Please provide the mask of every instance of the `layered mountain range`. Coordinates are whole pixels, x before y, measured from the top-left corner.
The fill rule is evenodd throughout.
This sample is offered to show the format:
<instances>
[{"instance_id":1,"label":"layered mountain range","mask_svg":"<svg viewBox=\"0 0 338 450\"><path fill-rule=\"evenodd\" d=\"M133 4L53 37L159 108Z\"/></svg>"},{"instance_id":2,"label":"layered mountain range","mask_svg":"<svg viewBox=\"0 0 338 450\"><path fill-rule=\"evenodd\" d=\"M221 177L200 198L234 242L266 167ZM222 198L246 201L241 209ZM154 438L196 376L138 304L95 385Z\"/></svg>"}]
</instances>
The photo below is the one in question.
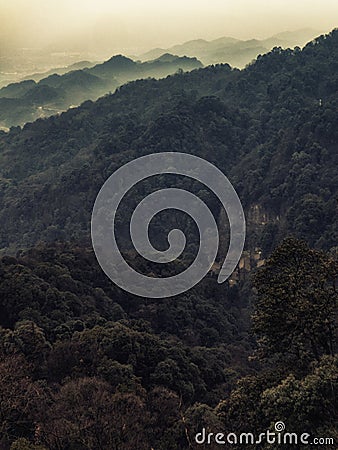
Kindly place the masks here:
<instances>
[{"instance_id":1,"label":"layered mountain range","mask_svg":"<svg viewBox=\"0 0 338 450\"><path fill-rule=\"evenodd\" d=\"M0 135L0 206L0 248L5 249L33 245L41 239L87 239L89 235L90 216L95 197L106 178L117 168L129 160L151 152L180 151L196 154L213 162L231 179L241 198L252 227L247 243L250 248L261 247L267 252L285 235L293 233L322 248L334 246L337 175L337 80L338 31L310 42L302 51L276 49L241 71L226 65L212 66L187 73L180 73L161 80L139 80L122 86L113 94L105 96L95 102L89 101L56 117L40 120ZM108 79L110 66L119 81L132 72L148 66L147 73L162 62L140 65L126 58L118 57L89 71L72 73L62 77L52 76L48 85L41 81L36 88L32 82L24 82L30 86L24 95L36 98L58 90L58 81L72 86L76 78L80 92L86 82ZM215 203L213 210L219 212Z\"/></svg>"},{"instance_id":2,"label":"layered mountain range","mask_svg":"<svg viewBox=\"0 0 338 450\"><path fill-rule=\"evenodd\" d=\"M337 298L337 254L338 118L338 29L309 42L302 50L274 48L241 71L225 64L176 73L159 80L153 78L133 81L95 101L87 100L77 108L0 133L0 404L0 448L4 450L92 450L103 449L136 450L191 450L206 430L209 436L223 436L221 430L232 430L223 448L232 449L239 436L239 449L248 445L255 450L270 450L277 425L286 425L284 448L307 450L312 444L294 444L293 436L325 436L322 448L337 449L337 367L335 321ZM191 290L166 299L139 297L122 290L105 275L96 260L90 239L91 214L96 197L106 179L122 166L140 156L169 151L193 154L211 162L229 178L242 202L247 222L245 257L230 279L219 285L213 270ZM138 255L129 236L131 212L147 195L162 188L175 187L194 193L207 205L217 221L221 239L226 241L227 219L219 201L207 187L187 177L160 174L137 183L121 202L116 215L116 234L120 250L136 271L150 277L170 277L176 270L181 273L198 251L194 238L199 233L183 212L171 209L160 213L149 224L149 239L157 250L168 249L168 230L181 229L186 237L186 248L172 264L156 264ZM29 97L37 103L61 89L79 96L96 83L120 83L131 73L140 78L173 57L165 56L164 61L142 65L122 57L83 71L51 76L48 83L29 81L7 88L7 95ZM219 443L204 444L201 448L219 449Z\"/></svg>"},{"instance_id":3,"label":"layered mountain range","mask_svg":"<svg viewBox=\"0 0 338 450\"><path fill-rule=\"evenodd\" d=\"M156 58L166 52L181 56L183 55L196 57L206 65L221 63L227 63L235 67L242 68L249 63L259 55L266 53L274 47L291 48L298 46L302 47L310 40L320 34L318 31L310 29L302 29L292 32L283 32L272 36L266 39L258 39L242 40L229 37L223 37L209 41L202 39L193 40L167 48L156 48L139 56L140 60L147 60Z\"/></svg>"},{"instance_id":4,"label":"layered mountain range","mask_svg":"<svg viewBox=\"0 0 338 450\"><path fill-rule=\"evenodd\" d=\"M17 83L13 83L0 89L0 126L9 128L10 126L21 125L27 122L31 122L40 117L45 117L62 112L71 107L77 106L85 100L94 100L125 83L136 79L149 77L160 78L174 73L179 70L187 71L202 67L202 64L195 58L181 57L165 54L160 57L148 62L136 62L121 55L117 55L106 61L88 68L73 70L63 73L63 69L57 73L48 74L44 77L40 74L33 75L31 79L27 79Z\"/></svg>"}]
</instances>

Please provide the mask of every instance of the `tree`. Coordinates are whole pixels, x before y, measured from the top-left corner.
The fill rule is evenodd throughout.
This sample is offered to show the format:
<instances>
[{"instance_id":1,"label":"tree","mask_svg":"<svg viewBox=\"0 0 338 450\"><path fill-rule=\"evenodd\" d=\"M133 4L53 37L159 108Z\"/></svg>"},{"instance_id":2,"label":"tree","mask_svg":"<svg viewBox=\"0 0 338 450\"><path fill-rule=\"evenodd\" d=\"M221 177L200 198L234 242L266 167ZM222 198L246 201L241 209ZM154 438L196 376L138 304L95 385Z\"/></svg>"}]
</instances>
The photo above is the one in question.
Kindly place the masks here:
<instances>
[{"instance_id":1,"label":"tree","mask_svg":"<svg viewBox=\"0 0 338 450\"><path fill-rule=\"evenodd\" d=\"M269 357L287 367L293 366L295 370L306 368L311 361L320 359L323 354L333 355L335 351L335 339L334 332L337 295L335 284L335 279L337 275L337 265L334 259L320 252L309 248L306 243L293 239L287 239L274 252L263 268L257 272L254 283L257 293L253 318L253 327L258 337L259 353L262 357Z\"/></svg>"},{"instance_id":2,"label":"tree","mask_svg":"<svg viewBox=\"0 0 338 450\"><path fill-rule=\"evenodd\" d=\"M337 380L338 358L324 355L319 362L314 363L309 374L302 379L298 379L292 374L281 381L278 385L265 390L262 394L261 399L262 408L266 417L268 417L273 423L281 420L287 424L288 428L295 432L303 433L306 432L313 434L316 429L316 436L328 436L338 438L336 429L338 406L338 384Z\"/></svg>"},{"instance_id":3,"label":"tree","mask_svg":"<svg viewBox=\"0 0 338 450\"><path fill-rule=\"evenodd\" d=\"M147 418L143 399L132 393L113 393L111 386L103 381L93 377L69 381L52 396L51 402L39 424L41 442L49 447L56 450L85 448L91 450L127 450L133 447L142 450L148 449L144 430Z\"/></svg>"},{"instance_id":4,"label":"tree","mask_svg":"<svg viewBox=\"0 0 338 450\"><path fill-rule=\"evenodd\" d=\"M313 363L308 373L303 378L298 378L292 373L282 379L277 371L262 372L258 375L247 377L239 381L238 386L232 392L228 399L221 401L214 411L223 423L223 429L231 430L238 434L251 432L257 436L269 430L275 431L274 426L276 422L281 421L285 424L287 432L300 434L307 433L312 437L326 436L337 440L337 388L337 357L325 355L320 360ZM266 443L251 447L258 450L264 449L269 450L273 447ZM287 447L299 450L307 450L309 446ZM326 450L334 450L336 446L327 444Z\"/></svg>"},{"instance_id":5,"label":"tree","mask_svg":"<svg viewBox=\"0 0 338 450\"><path fill-rule=\"evenodd\" d=\"M30 438L34 436L36 429L37 404L45 399L45 393L41 384L32 380L31 375L31 367L22 356L14 355L10 355L0 361L0 448L6 448L17 437L22 436Z\"/></svg>"}]
</instances>

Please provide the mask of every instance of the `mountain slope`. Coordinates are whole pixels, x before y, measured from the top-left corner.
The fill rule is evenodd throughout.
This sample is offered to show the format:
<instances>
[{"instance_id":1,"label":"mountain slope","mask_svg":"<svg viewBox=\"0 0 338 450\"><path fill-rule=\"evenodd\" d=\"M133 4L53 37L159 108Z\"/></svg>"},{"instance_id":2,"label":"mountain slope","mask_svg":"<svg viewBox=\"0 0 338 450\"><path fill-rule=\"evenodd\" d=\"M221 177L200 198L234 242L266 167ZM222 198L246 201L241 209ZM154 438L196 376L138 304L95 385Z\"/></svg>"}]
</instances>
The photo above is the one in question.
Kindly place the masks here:
<instances>
[{"instance_id":1,"label":"mountain slope","mask_svg":"<svg viewBox=\"0 0 338 450\"><path fill-rule=\"evenodd\" d=\"M287 430L298 436L329 436L323 448L334 450L337 418L337 359L335 355L336 261L336 228L338 141L338 29L309 43L302 51L276 49L241 71L222 65L178 74L159 80L149 79L132 82L95 102L87 101L78 108L0 134L0 246L7 254L0 259L0 446L4 450L100 449L147 450L151 448L189 450L206 429L215 437L220 430L231 430L234 436L264 436L274 423L287 423ZM139 298L120 289L102 272L89 241L90 219L94 200L105 179L119 167L141 155L172 150L186 152L209 159L227 175L240 195L247 217L247 251L231 281L219 285L212 272L188 292L166 299ZM192 191L206 203L218 219L221 240L225 240L226 221L217 200L204 186L181 177L160 175L134 186L118 213L119 238L129 230L130 210L151 191L171 186ZM150 224L150 239L157 248L167 248L168 229L178 228L187 231L187 251L174 267L156 268L130 250L122 239L119 247L138 272L166 277L183 265L194 250L194 229L182 214L171 211ZM295 234L315 246L332 250L323 254L294 239L286 239L256 271L256 256L268 256L274 246L287 234ZM40 89L56 90L61 79L53 77L53 86L39 84ZM270 442L251 445L258 450L271 448ZM161 60L172 61L167 54ZM309 444L296 448L309 449Z\"/></svg>"},{"instance_id":2,"label":"mountain slope","mask_svg":"<svg viewBox=\"0 0 338 450\"><path fill-rule=\"evenodd\" d=\"M7 127L14 125L21 125L28 121L32 121L40 117L46 117L63 111L86 100L95 100L110 91L114 91L118 86L132 80L150 77L161 78L173 73L180 69L187 71L202 67L201 63L195 58L179 57L171 55L172 58L158 59L145 63L135 62L121 55L117 55L102 64L98 64L91 68L86 68L82 70L73 70L62 75L52 74L36 82L32 80L26 80L0 89L0 126Z\"/></svg>"},{"instance_id":3,"label":"mountain slope","mask_svg":"<svg viewBox=\"0 0 338 450\"><path fill-rule=\"evenodd\" d=\"M51 75L55 74L62 75L68 72L70 72L76 70L81 70L83 69L92 67L97 64L97 63L89 61L80 61L78 62L65 67L59 67L51 69L45 72L41 72L35 73L25 77L23 81L26 80L33 80L37 82Z\"/></svg>"},{"instance_id":4,"label":"mountain slope","mask_svg":"<svg viewBox=\"0 0 338 450\"><path fill-rule=\"evenodd\" d=\"M233 70L228 66L211 67L161 80L142 80L123 86L113 95L107 96L94 103L86 102L80 107L56 117L26 125L22 131L14 130L2 136L0 142L1 191L0 236L2 248L15 248L33 244L41 239L88 239L91 209L98 191L107 177L118 167L127 161L143 154L172 150L193 153L210 160L223 170L234 184L242 200L248 219L249 231L247 244L249 248L260 247L267 253L284 236L293 233L324 249L335 245L335 222L333 212L336 206L338 137L337 132L337 79L338 30L307 45L303 51L276 49L243 71Z\"/></svg>"}]
</instances>

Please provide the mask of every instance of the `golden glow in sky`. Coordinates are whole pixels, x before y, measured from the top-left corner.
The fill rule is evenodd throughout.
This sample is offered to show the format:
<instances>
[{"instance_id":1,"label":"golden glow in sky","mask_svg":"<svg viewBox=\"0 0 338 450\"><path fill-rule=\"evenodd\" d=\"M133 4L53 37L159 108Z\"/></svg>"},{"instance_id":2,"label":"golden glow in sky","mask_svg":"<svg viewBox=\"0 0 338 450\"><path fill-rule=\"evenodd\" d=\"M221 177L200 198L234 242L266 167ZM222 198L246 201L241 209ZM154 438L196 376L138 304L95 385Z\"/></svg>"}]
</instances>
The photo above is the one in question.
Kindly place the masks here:
<instances>
[{"instance_id":1,"label":"golden glow in sky","mask_svg":"<svg viewBox=\"0 0 338 450\"><path fill-rule=\"evenodd\" d=\"M167 2L148 0L0 0L0 49L27 46L41 48L52 45L62 48L71 48L105 53L116 50L136 51L158 46L168 46L191 39L201 38L211 39L223 36L231 36L239 38L263 38L282 31L304 28L311 28L326 32L338 25L338 0L332 0L201 0L171 0Z\"/></svg>"}]
</instances>

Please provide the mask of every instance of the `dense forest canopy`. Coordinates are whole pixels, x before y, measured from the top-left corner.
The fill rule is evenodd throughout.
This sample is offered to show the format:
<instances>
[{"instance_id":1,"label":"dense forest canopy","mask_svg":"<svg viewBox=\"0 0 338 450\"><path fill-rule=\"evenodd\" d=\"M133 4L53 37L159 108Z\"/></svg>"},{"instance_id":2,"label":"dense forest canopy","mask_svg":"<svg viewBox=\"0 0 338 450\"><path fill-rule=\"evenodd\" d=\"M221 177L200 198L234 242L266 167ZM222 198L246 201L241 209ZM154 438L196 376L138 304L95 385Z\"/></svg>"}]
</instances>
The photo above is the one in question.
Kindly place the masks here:
<instances>
[{"instance_id":1,"label":"dense forest canopy","mask_svg":"<svg viewBox=\"0 0 338 450\"><path fill-rule=\"evenodd\" d=\"M196 445L195 436L203 427L212 432L262 432L273 429L276 421L283 421L291 432L338 438L336 426L337 412L336 301L337 251L338 75L338 29L318 38L299 50L274 49L241 71L222 64L162 78L133 81L95 102L89 101L56 117L41 119L0 134L0 247L3 255L0 262L0 448L5 450L160 449L219 448L215 445ZM93 204L101 185L114 170L138 156L164 151L179 151L193 154L211 161L227 175L241 198L248 222L246 253L261 252L265 264L230 283L219 285L212 274L191 290L172 299L154 300L137 298L116 288L100 269L90 246L90 220ZM179 185L201 195L221 223L222 211L210 192L199 185L178 178ZM132 198L122 209L120 219L128 217L132 203L143 197L146 191L163 186L168 181L161 176L144 187L137 186ZM124 238L121 246L136 267L149 275L154 267L137 258ZM165 234L165 226L155 222L155 241ZM181 223L177 214L172 214L165 225ZM291 445L287 448L306 450L308 446ZM267 443L251 448L273 448ZM334 443L322 448L335 449Z\"/></svg>"},{"instance_id":2,"label":"dense forest canopy","mask_svg":"<svg viewBox=\"0 0 338 450\"><path fill-rule=\"evenodd\" d=\"M55 117L25 125L23 129L14 128L0 138L1 184L1 225L0 248L7 248L25 246L51 238L82 238L88 234L91 209L98 191L106 178L118 167L127 161L144 154L165 151L181 151L201 156L216 164L229 178L234 185L247 211L258 204L271 218L268 226L256 231L255 244L269 251L276 242L289 233L304 238L317 247L328 249L335 244L334 214L336 206L337 165L337 73L338 31L333 31L330 35L321 37L310 43L302 50L283 50L276 48L243 71L233 70L228 66L214 66L184 74L174 75L162 80L140 80L123 86L113 95L105 96L95 103L86 102L79 108Z\"/></svg>"}]
</instances>

